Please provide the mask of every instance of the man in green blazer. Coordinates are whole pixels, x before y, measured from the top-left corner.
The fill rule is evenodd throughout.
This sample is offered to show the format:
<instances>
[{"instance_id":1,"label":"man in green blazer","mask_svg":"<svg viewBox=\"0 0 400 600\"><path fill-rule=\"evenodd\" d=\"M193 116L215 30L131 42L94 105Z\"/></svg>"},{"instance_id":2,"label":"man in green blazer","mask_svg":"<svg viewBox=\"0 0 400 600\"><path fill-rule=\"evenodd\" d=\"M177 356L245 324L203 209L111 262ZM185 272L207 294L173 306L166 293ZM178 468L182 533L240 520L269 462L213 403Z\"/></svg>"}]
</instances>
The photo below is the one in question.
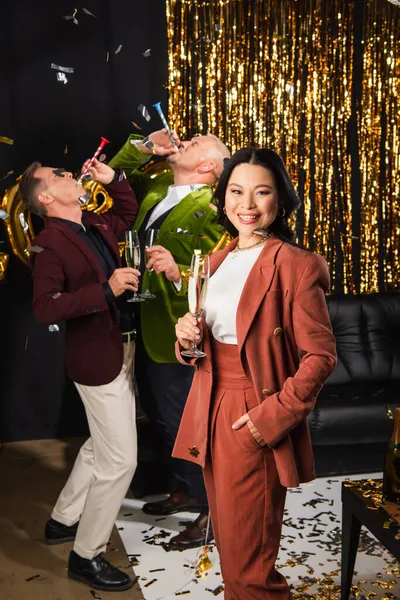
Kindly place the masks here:
<instances>
[{"instance_id":1,"label":"man in green blazer","mask_svg":"<svg viewBox=\"0 0 400 600\"><path fill-rule=\"evenodd\" d=\"M179 364L175 356L175 326L177 319L187 312L187 284L182 276L189 268L194 249L199 248L206 254L220 241L225 231L216 221L216 211L211 203L213 192L212 188L222 171L224 158L229 158L229 151L219 139L211 135L195 137L189 141L181 141L173 131L176 147L174 148L165 130L159 130L144 138L131 134L125 144L109 164L123 168L140 204L135 227L138 231L143 254L147 229L153 228L158 230L157 244L147 250L150 258L146 266L155 268L150 283L154 298L141 303L137 312L136 376L141 404L153 425L157 435L163 439L165 454L170 456L193 377L193 370ZM171 495L166 500L144 504L143 511L149 514L166 515L185 510L200 512L200 516L184 531L170 541L170 548L179 549L200 546L204 541L204 530L207 520L208 507L201 470L192 463L170 458L174 479ZM166 157L170 170L155 178L139 169L153 154ZM149 275L142 264L142 289L147 289Z\"/></svg>"}]
</instances>

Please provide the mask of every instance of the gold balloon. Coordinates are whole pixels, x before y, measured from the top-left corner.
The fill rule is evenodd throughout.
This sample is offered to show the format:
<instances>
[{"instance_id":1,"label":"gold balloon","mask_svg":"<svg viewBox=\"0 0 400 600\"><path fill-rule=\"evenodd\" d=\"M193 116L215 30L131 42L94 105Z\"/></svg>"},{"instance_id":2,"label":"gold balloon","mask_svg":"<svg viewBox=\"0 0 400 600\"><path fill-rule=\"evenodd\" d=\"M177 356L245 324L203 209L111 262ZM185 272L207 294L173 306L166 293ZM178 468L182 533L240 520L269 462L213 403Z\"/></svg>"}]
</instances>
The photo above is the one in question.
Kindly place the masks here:
<instances>
[{"instance_id":1,"label":"gold balloon","mask_svg":"<svg viewBox=\"0 0 400 600\"><path fill-rule=\"evenodd\" d=\"M232 235L226 230L221 236L214 246L209 250L208 255L211 255L216 252L225 248L233 239ZM190 268L186 268L181 270L181 276L187 283L189 280Z\"/></svg>"},{"instance_id":2,"label":"gold balloon","mask_svg":"<svg viewBox=\"0 0 400 600\"><path fill-rule=\"evenodd\" d=\"M9 261L9 254L5 253L0 253L0 280L1 280L5 279L8 265Z\"/></svg>"},{"instance_id":3,"label":"gold balloon","mask_svg":"<svg viewBox=\"0 0 400 600\"><path fill-rule=\"evenodd\" d=\"M24 263L28 265L29 253L28 246L30 246L35 235L29 213L24 208L19 193L19 183L17 183L6 191L1 204L1 208L9 215L4 220L4 222L13 253Z\"/></svg>"},{"instance_id":4,"label":"gold balloon","mask_svg":"<svg viewBox=\"0 0 400 600\"><path fill-rule=\"evenodd\" d=\"M9 215L4 220L7 233L13 253L24 263L28 264L30 252L28 249L35 235L30 215L24 208L19 193L19 184L17 180L17 183L6 191L0 206ZM82 206L82 210L87 210L99 214L107 211L113 206L113 201L111 197L102 185L96 182L90 180L83 182L83 186L86 191L90 193L90 199Z\"/></svg>"},{"instance_id":5,"label":"gold balloon","mask_svg":"<svg viewBox=\"0 0 400 600\"><path fill-rule=\"evenodd\" d=\"M82 181L82 185L86 191L90 193L91 197L89 199L86 203L82 205L82 210L87 210L99 214L106 212L113 206L113 200L109 194L102 185L97 182L90 180Z\"/></svg>"},{"instance_id":6,"label":"gold balloon","mask_svg":"<svg viewBox=\"0 0 400 600\"><path fill-rule=\"evenodd\" d=\"M172 172L166 160L157 160L152 157L137 169L141 172L145 173L152 179L156 179L160 176L166 173L170 173Z\"/></svg>"}]
</instances>

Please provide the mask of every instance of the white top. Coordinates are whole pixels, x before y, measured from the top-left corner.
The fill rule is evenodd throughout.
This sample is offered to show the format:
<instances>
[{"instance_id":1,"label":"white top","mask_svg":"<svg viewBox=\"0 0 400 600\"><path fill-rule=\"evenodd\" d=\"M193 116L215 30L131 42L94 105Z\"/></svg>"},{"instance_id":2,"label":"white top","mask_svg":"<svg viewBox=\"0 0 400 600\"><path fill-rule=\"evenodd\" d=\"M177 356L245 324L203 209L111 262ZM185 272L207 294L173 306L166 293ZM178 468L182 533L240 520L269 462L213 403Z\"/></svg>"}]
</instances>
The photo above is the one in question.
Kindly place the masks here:
<instances>
[{"instance_id":1,"label":"white top","mask_svg":"<svg viewBox=\"0 0 400 600\"><path fill-rule=\"evenodd\" d=\"M174 185L169 185L167 194L155 207L146 226L146 230L163 214L174 207L179 204L181 200L187 196L192 192L201 188L205 184L191 184L189 185L182 185L178 186Z\"/></svg>"},{"instance_id":2,"label":"white top","mask_svg":"<svg viewBox=\"0 0 400 600\"><path fill-rule=\"evenodd\" d=\"M214 338L221 343L237 345L236 316L238 306L242 292L249 274L264 246L261 245L252 249L235 252L230 252L209 280L207 294L205 302L205 320Z\"/></svg>"},{"instance_id":3,"label":"white top","mask_svg":"<svg viewBox=\"0 0 400 600\"><path fill-rule=\"evenodd\" d=\"M191 184L189 185L183 185L177 186L173 185L169 186L167 194L155 207L146 226L146 230L150 228L153 223L163 214L177 205L181 200L192 192L199 189L206 184ZM131 144L137 146L142 140L135 139L131 139Z\"/></svg>"}]
</instances>

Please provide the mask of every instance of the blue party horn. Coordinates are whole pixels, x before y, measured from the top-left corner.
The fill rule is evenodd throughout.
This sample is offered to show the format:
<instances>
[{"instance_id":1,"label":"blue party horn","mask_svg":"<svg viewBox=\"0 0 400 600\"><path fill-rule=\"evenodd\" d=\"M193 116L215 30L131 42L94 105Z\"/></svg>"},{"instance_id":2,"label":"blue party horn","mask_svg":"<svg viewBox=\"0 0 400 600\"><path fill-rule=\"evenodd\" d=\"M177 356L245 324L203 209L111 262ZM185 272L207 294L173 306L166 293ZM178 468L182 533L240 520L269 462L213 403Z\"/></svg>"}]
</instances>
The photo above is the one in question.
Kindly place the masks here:
<instances>
[{"instance_id":1,"label":"blue party horn","mask_svg":"<svg viewBox=\"0 0 400 600\"><path fill-rule=\"evenodd\" d=\"M173 138L172 133L161 108L161 103L159 102L153 105L153 106L157 111L165 128L170 139L172 144L176 151L180 151L179 150L174 139Z\"/></svg>"}]
</instances>

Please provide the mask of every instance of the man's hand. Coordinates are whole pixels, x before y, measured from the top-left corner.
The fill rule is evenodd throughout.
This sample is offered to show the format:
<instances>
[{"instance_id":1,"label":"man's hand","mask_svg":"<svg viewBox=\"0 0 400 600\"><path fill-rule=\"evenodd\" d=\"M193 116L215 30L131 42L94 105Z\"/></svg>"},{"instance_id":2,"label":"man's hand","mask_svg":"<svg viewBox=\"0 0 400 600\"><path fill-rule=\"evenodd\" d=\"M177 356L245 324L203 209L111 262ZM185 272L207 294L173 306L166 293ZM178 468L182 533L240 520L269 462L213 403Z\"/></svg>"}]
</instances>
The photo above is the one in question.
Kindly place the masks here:
<instances>
[{"instance_id":1,"label":"man's hand","mask_svg":"<svg viewBox=\"0 0 400 600\"><path fill-rule=\"evenodd\" d=\"M175 327L176 336L181 347L187 350L191 348L194 343L200 343L202 339L202 332L199 326L197 319L188 311L183 317L179 318Z\"/></svg>"},{"instance_id":2,"label":"man's hand","mask_svg":"<svg viewBox=\"0 0 400 600\"><path fill-rule=\"evenodd\" d=\"M138 277L140 276L140 272L138 270L128 267L123 268L119 268L114 271L108 282L115 297L120 297L127 289L134 292L138 290Z\"/></svg>"},{"instance_id":3,"label":"man's hand","mask_svg":"<svg viewBox=\"0 0 400 600\"><path fill-rule=\"evenodd\" d=\"M147 137L154 145L153 152L142 143L140 142L138 143L138 147L141 152L148 154L155 154L161 156L167 156L176 152L175 148L172 144L167 132L166 129L163 129L152 133ZM175 131L172 131L172 136L178 148L180 147L181 143L179 138Z\"/></svg>"},{"instance_id":4,"label":"man's hand","mask_svg":"<svg viewBox=\"0 0 400 600\"><path fill-rule=\"evenodd\" d=\"M99 161L95 159L91 167L89 168L87 173L89 174L92 180L98 182L103 185L108 185L113 180L115 173L114 169L113 169L106 164ZM82 167L82 173L86 170L87 165L89 164L90 160L86 160Z\"/></svg>"},{"instance_id":5,"label":"man's hand","mask_svg":"<svg viewBox=\"0 0 400 600\"><path fill-rule=\"evenodd\" d=\"M156 245L151 247L146 248L146 253L150 254L150 259L146 265L146 269L154 268L154 271L158 274L163 273L168 280L176 283L180 282L181 277L179 268L170 251L160 245Z\"/></svg>"}]
</instances>

